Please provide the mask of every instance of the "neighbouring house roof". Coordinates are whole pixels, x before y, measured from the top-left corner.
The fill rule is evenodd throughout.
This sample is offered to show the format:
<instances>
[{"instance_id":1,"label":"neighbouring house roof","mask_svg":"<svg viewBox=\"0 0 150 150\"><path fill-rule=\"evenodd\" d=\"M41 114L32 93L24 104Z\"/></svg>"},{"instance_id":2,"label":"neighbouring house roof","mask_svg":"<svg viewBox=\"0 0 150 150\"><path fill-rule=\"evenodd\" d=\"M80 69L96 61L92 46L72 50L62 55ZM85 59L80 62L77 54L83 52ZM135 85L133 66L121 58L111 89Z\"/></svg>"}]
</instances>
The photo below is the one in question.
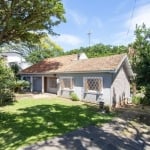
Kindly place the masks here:
<instances>
[{"instance_id":1,"label":"neighbouring house roof","mask_svg":"<svg viewBox=\"0 0 150 150\"><path fill-rule=\"evenodd\" d=\"M13 64L17 64L21 70L22 70L32 65L31 63L27 62L23 56L21 55L22 54L16 51L6 51L8 52L4 52L0 53L0 57L4 59L5 59L6 64L9 66L11 66Z\"/></svg>"},{"instance_id":2,"label":"neighbouring house roof","mask_svg":"<svg viewBox=\"0 0 150 150\"><path fill-rule=\"evenodd\" d=\"M133 73L128 61L127 56L126 54L122 54L114 55L103 57L92 58L81 60L79 60L77 59L78 55L76 54L72 54L74 55L68 55L59 57L51 58L46 59L28 68L21 71L20 74L41 74L60 73L74 73L93 72L116 72L122 64L124 62L126 62L126 67L128 70L129 74L131 74Z\"/></svg>"}]
</instances>

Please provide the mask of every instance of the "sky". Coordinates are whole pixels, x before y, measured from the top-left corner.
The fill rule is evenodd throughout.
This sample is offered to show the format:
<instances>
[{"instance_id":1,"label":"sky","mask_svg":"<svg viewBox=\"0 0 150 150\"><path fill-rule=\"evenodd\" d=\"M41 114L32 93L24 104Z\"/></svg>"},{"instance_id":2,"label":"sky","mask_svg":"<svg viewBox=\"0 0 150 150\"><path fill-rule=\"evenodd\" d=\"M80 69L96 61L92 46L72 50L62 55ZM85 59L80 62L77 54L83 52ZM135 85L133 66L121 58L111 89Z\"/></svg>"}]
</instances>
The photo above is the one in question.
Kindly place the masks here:
<instances>
[{"instance_id":1,"label":"sky","mask_svg":"<svg viewBox=\"0 0 150 150\"><path fill-rule=\"evenodd\" d=\"M54 36L50 38L59 45L66 51L82 47L86 47L92 45L100 43L114 45L126 45L134 41L134 32L136 24L140 25L144 22L148 28L150 25L150 0L62 0L64 7L65 11L65 15L67 22L59 24L58 26L54 27L54 31L61 36ZM89 37L88 33L90 33L90 43L89 41Z\"/></svg>"}]
</instances>

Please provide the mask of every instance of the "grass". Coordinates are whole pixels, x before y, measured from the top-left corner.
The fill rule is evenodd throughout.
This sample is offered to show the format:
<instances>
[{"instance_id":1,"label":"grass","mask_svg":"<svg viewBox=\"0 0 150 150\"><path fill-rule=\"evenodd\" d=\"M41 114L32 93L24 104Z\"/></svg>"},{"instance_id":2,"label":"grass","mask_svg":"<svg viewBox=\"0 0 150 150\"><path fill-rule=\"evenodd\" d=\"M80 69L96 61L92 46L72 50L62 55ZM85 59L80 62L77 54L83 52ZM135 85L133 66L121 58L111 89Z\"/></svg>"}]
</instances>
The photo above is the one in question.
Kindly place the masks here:
<instances>
[{"instance_id":1,"label":"grass","mask_svg":"<svg viewBox=\"0 0 150 150\"><path fill-rule=\"evenodd\" d=\"M112 119L112 115L106 115L98 113L98 109L94 106L90 106L80 102L73 102L69 100L60 98L56 98L50 99L46 98L41 99L23 98L11 105L0 107L0 149L9 150L15 150L21 146L30 144L38 141L45 140L51 138L55 136L61 135L81 127L87 126L93 124L99 124L107 122Z\"/></svg>"}]
</instances>

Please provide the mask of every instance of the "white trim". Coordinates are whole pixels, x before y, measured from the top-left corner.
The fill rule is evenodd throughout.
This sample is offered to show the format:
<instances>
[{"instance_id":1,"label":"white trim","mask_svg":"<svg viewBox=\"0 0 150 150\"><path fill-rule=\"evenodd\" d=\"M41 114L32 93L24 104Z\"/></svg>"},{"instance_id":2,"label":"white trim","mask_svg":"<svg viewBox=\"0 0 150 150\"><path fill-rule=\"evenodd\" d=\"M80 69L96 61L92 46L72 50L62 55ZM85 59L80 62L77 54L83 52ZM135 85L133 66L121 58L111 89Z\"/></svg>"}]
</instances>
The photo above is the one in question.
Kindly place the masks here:
<instances>
[{"instance_id":1,"label":"white trim","mask_svg":"<svg viewBox=\"0 0 150 150\"><path fill-rule=\"evenodd\" d=\"M71 71L57 72L41 73L18 73L21 75L45 75L45 76L54 74L58 75L56 74L62 74L75 73L75 74L80 73L116 73L116 69L112 69L114 70L100 70L86 71Z\"/></svg>"},{"instance_id":2,"label":"white trim","mask_svg":"<svg viewBox=\"0 0 150 150\"><path fill-rule=\"evenodd\" d=\"M126 67L126 68L128 72L130 77L134 77L134 74L130 63L128 57L125 59Z\"/></svg>"},{"instance_id":3,"label":"white trim","mask_svg":"<svg viewBox=\"0 0 150 150\"><path fill-rule=\"evenodd\" d=\"M40 77L42 78L42 87L41 92L44 93L44 76Z\"/></svg>"},{"instance_id":4,"label":"white trim","mask_svg":"<svg viewBox=\"0 0 150 150\"><path fill-rule=\"evenodd\" d=\"M61 76L60 79L69 78L74 78L71 76Z\"/></svg>"},{"instance_id":5,"label":"white trim","mask_svg":"<svg viewBox=\"0 0 150 150\"><path fill-rule=\"evenodd\" d=\"M116 69L116 73L118 71L122 64L125 60L127 57L127 55L125 55L122 59L120 63L118 65Z\"/></svg>"},{"instance_id":6,"label":"white trim","mask_svg":"<svg viewBox=\"0 0 150 150\"><path fill-rule=\"evenodd\" d=\"M30 82L31 84L30 91L33 92L33 76L30 76Z\"/></svg>"}]
</instances>

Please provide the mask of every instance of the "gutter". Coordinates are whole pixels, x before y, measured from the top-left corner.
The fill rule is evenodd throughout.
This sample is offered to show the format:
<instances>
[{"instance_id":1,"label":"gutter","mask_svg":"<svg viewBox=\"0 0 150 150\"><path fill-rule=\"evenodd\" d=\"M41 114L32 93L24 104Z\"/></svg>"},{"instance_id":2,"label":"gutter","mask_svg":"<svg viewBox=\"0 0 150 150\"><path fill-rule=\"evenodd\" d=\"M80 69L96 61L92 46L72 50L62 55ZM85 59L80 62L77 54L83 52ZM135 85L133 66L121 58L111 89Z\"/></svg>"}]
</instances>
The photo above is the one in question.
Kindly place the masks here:
<instances>
[{"instance_id":1,"label":"gutter","mask_svg":"<svg viewBox=\"0 0 150 150\"><path fill-rule=\"evenodd\" d=\"M116 72L115 68L114 70L102 70L96 71L98 70L92 71L73 71L59 72L53 72L47 73L49 72L45 73L46 72L40 73L33 73L35 72L31 73L19 73L21 76L21 74L24 75L31 75L36 74L41 75L46 74L44 75L51 74L63 74L74 73L78 74L76 73L116 73Z\"/></svg>"}]
</instances>

